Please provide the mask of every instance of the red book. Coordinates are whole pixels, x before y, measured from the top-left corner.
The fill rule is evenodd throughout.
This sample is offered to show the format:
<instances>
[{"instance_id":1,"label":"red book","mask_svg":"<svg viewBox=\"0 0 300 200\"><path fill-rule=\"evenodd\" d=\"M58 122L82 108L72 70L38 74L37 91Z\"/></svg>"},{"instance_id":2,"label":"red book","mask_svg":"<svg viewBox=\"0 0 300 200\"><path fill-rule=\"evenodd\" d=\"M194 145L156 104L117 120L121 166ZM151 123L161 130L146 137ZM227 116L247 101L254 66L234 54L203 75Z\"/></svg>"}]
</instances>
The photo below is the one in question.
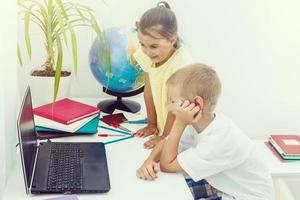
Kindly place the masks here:
<instances>
[{"instance_id":1,"label":"red book","mask_svg":"<svg viewBox=\"0 0 300 200\"><path fill-rule=\"evenodd\" d=\"M92 106L79 102L66 98L61 100L38 107L33 110L34 114L57 122L62 123L67 125L77 121L96 114L99 113L99 109L96 107Z\"/></svg>"},{"instance_id":2,"label":"red book","mask_svg":"<svg viewBox=\"0 0 300 200\"><path fill-rule=\"evenodd\" d=\"M272 144L275 143L275 148L281 150L283 154L288 155L300 155L300 136L298 135L271 135L270 137L270 141Z\"/></svg>"}]
</instances>

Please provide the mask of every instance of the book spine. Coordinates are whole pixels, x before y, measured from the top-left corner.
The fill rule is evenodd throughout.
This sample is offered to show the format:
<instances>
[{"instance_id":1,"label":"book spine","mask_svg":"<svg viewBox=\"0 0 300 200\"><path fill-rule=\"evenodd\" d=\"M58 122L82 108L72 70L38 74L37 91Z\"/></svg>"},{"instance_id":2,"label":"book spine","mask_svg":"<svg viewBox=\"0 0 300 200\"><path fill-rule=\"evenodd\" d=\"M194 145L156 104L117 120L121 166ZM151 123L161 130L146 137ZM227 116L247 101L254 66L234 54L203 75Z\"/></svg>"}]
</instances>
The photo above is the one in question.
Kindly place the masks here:
<instances>
[{"instance_id":1,"label":"book spine","mask_svg":"<svg viewBox=\"0 0 300 200\"><path fill-rule=\"evenodd\" d=\"M81 116L73 119L66 122L67 124L71 124L72 123L80 120L91 116L99 113L99 110L98 110L96 111L95 111L86 115Z\"/></svg>"},{"instance_id":2,"label":"book spine","mask_svg":"<svg viewBox=\"0 0 300 200\"><path fill-rule=\"evenodd\" d=\"M271 136L269 139L269 141L278 153L282 156L283 156L284 152L283 151L272 138Z\"/></svg>"}]
</instances>

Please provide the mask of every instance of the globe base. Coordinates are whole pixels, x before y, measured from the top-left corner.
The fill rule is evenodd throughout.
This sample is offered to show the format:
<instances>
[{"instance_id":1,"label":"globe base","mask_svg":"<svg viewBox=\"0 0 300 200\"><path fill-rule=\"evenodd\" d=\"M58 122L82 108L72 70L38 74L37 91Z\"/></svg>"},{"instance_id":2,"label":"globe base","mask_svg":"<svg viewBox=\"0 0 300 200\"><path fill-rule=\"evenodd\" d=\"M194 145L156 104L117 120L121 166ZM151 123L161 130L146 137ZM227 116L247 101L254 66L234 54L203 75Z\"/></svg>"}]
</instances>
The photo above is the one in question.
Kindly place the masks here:
<instances>
[{"instance_id":1,"label":"globe base","mask_svg":"<svg viewBox=\"0 0 300 200\"><path fill-rule=\"evenodd\" d=\"M113 113L115 109L122 110L128 112L135 113L139 111L140 111L141 107L140 104L131 100L123 100L119 97L118 96L117 100L106 100L99 102L97 106L100 110L102 112L108 113L111 114Z\"/></svg>"}]
</instances>

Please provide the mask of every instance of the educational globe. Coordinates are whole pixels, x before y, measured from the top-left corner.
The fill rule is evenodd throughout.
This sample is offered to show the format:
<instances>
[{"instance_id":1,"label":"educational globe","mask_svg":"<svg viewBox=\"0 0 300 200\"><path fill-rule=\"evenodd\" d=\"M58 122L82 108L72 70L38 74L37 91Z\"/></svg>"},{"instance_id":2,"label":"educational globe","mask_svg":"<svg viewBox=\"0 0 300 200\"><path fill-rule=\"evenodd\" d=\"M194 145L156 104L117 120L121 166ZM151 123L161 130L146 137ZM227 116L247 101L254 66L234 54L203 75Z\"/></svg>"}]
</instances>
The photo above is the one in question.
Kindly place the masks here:
<instances>
[{"instance_id":1,"label":"educational globe","mask_svg":"<svg viewBox=\"0 0 300 200\"><path fill-rule=\"evenodd\" d=\"M138 47L136 36L136 30L131 30L127 31L117 27L113 27L106 30L105 29L105 33L109 48L110 60L110 74L107 73L107 66L106 68L107 57L105 47L104 38L102 41L103 46L102 51L103 58L102 64L100 64L99 49L99 40L97 39L94 41L90 50L90 67L93 74L96 79L101 85L110 90L114 92L120 93L124 93L131 92L143 86L144 84L144 79L142 75L143 70L141 68L135 60L133 56L134 52Z\"/></svg>"},{"instance_id":2,"label":"educational globe","mask_svg":"<svg viewBox=\"0 0 300 200\"><path fill-rule=\"evenodd\" d=\"M117 100L105 100L99 103L98 106L102 112L112 113L116 109L124 110L130 112L137 112L141 109L139 104L130 100L122 100L122 97L127 97L139 94L139 93L143 92L144 81L143 70L135 60L133 55L139 45L137 41L136 31L132 29L130 30L117 27L113 27L105 30L105 37L102 37L102 47L101 52L99 52L99 40L97 39L94 41L91 47L89 56L90 68L95 78L103 87L103 91L113 96L117 96ZM105 39L106 39L109 49L109 55L107 55ZM110 59L109 72L107 69L107 59Z\"/></svg>"}]
</instances>

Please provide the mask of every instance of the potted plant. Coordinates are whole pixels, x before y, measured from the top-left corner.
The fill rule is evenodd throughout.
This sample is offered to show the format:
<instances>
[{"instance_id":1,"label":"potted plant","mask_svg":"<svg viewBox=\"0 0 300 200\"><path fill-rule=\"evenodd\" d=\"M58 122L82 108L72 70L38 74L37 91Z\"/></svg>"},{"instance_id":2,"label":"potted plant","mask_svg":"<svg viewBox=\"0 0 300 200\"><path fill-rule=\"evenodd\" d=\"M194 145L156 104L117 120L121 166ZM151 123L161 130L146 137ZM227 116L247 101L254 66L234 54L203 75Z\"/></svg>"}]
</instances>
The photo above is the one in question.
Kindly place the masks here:
<instances>
[{"instance_id":1,"label":"potted plant","mask_svg":"<svg viewBox=\"0 0 300 200\"><path fill-rule=\"evenodd\" d=\"M63 40L67 47L69 46L68 41L71 41L73 62L73 70L76 76L78 67L77 60L77 40L75 30L76 27L85 26L92 28L97 34L99 45L100 67L103 61L102 54L103 56L102 50L106 51L106 66L109 72L110 63L109 54L109 50L105 34L100 28L92 9L86 6L68 1L56 0L45 0L40 2L39 0L19 0L18 3L21 9L20 14L24 17L25 37L25 42L28 55L31 61L31 54L32 50L30 36L30 27L31 23L35 24L39 29L44 37L46 53L47 56L45 61L42 65L43 69L39 70L34 70L31 74L32 76L53 77L55 83L48 83L50 84L54 84L53 97L53 101L56 100L59 88L61 77L65 76L69 76L71 72L65 71L62 70L63 53L62 42ZM21 65L23 63L20 51L19 44L18 45L18 58Z\"/></svg>"}]
</instances>

